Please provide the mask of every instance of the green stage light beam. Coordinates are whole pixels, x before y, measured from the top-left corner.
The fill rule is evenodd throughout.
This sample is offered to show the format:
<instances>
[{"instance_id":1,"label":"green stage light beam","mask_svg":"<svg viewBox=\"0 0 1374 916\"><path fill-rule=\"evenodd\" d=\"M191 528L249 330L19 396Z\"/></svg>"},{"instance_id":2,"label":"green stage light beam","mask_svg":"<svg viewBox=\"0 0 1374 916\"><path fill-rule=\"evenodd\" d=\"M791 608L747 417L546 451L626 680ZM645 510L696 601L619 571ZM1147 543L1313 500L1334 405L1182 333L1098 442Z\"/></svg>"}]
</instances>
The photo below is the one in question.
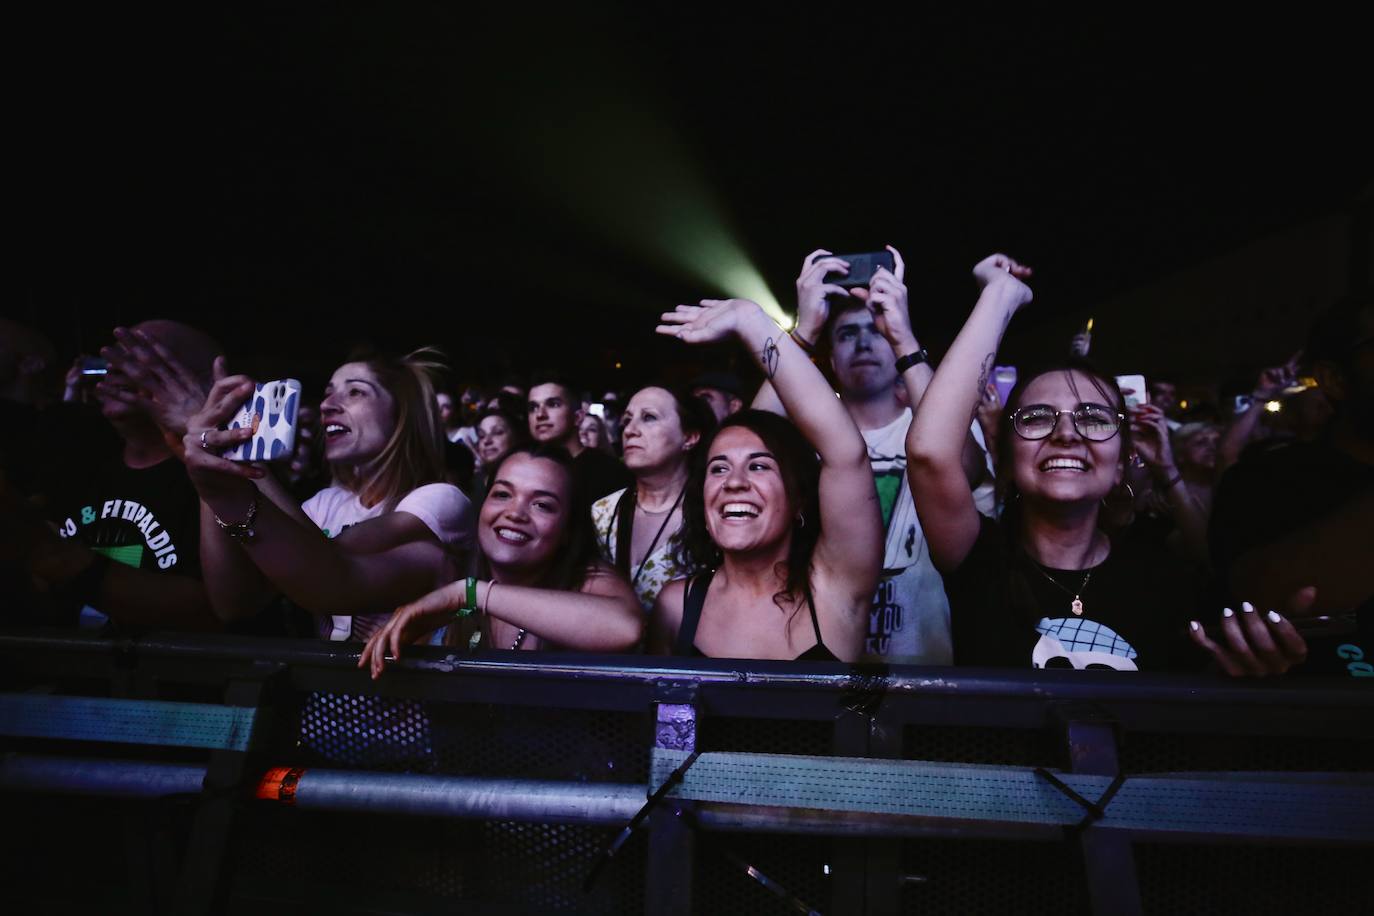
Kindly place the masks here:
<instances>
[{"instance_id":1,"label":"green stage light beam","mask_svg":"<svg viewBox=\"0 0 1374 916\"><path fill-rule=\"evenodd\" d=\"M651 103L631 97L624 85L587 87L588 73L578 85L545 90L513 125L521 139L516 150L522 179L557 201L568 214L613 245L646 258L686 280L702 285L702 298L741 297L756 301L780 326L790 329L795 320L784 310L730 223L724 206L676 131L659 117Z\"/></svg>"}]
</instances>

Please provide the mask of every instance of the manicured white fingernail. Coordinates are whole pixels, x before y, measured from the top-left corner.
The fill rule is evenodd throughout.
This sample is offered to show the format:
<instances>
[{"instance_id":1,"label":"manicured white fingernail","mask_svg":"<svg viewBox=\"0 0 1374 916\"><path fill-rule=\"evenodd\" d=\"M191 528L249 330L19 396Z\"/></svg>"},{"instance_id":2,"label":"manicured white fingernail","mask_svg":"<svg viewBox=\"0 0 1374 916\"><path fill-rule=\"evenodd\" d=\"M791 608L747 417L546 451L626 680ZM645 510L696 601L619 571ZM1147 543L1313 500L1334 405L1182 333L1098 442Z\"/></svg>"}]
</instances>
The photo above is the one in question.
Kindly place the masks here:
<instances>
[{"instance_id":1,"label":"manicured white fingernail","mask_svg":"<svg viewBox=\"0 0 1374 916\"><path fill-rule=\"evenodd\" d=\"M1276 611L1270 610L1267 615L1270 622L1276 624L1281 623L1282 618Z\"/></svg>"},{"instance_id":2,"label":"manicured white fingernail","mask_svg":"<svg viewBox=\"0 0 1374 916\"><path fill-rule=\"evenodd\" d=\"M1200 630L1200 624L1196 621L1190 621L1190 625L1191 629L1195 632Z\"/></svg>"},{"instance_id":3,"label":"manicured white fingernail","mask_svg":"<svg viewBox=\"0 0 1374 916\"><path fill-rule=\"evenodd\" d=\"M1222 613L1224 618L1229 618L1234 616L1233 610L1229 608L1224 608Z\"/></svg>"},{"instance_id":4,"label":"manicured white fingernail","mask_svg":"<svg viewBox=\"0 0 1374 916\"><path fill-rule=\"evenodd\" d=\"M1247 602L1242 602L1242 610L1246 613L1253 613L1255 609L1251 603Z\"/></svg>"}]
</instances>

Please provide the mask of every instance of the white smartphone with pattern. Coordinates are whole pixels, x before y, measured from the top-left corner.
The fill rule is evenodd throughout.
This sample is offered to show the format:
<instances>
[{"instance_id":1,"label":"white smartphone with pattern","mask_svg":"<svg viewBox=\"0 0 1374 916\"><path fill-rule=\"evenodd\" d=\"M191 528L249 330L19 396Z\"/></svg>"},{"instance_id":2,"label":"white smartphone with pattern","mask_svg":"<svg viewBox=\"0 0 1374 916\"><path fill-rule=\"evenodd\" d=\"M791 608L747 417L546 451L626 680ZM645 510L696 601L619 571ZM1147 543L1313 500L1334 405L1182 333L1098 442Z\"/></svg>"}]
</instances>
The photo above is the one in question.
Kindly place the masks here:
<instances>
[{"instance_id":1,"label":"white smartphone with pattern","mask_svg":"<svg viewBox=\"0 0 1374 916\"><path fill-rule=\"evenodd\" d=\"M298 411L302 389L301 383L294 379L283 379L258 384L250 397L239 409L225 428L231 430L249 427L253 429L252 438L225 452L223 457L236 461L265 461L288 460L293 453L296 436Z\"/></svg>"}]
</instances>

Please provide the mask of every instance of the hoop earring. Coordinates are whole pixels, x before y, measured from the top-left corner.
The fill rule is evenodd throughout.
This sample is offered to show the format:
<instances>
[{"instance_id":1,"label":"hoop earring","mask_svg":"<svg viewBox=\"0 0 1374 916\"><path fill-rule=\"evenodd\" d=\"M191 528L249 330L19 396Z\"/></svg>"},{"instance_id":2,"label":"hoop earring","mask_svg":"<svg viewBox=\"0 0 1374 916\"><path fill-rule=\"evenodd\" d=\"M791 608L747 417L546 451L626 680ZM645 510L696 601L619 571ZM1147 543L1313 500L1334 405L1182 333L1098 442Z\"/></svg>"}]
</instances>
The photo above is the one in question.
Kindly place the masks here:
<instances>
[{"instance_id":1,"label":"hoop earring","mask_svg":"<svg viewBox=\"0 0 1374 916\"><path fill-rule=\"evenodd\" d=\"M801 528L805 528L806 522L803 512L799 512L797 518L797 527Z\"/></svg>"}]
</instances>

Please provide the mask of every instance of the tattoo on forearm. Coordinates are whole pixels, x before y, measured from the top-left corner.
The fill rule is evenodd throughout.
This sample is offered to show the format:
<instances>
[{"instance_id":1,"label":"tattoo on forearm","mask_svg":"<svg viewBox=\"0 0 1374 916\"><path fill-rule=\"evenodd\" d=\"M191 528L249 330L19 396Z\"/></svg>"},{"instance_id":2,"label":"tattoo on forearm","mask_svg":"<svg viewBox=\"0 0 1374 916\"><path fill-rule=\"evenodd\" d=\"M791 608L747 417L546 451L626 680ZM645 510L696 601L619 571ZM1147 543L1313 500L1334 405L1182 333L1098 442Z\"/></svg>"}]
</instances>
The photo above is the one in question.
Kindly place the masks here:
<instances>
[{"instance_id":1,"label":"tattoo on forearm","mask_svg":"<svg viewBox=\"0 0 1374 916\"><path fill-rule=\"evenodd\" d=\"M982 363L977 383L977 397L974 402L973 415L976 416L991 374L996 355L994 351L987 354Z\"/></svg>"},{"instance_id":2,"label":"tattoo on forearm","mask_svg":"<svg viewBox=\"0 0 1374 916\"><path fill-rule=\"evenodd\" d=\"M770 336L765 342L762 353L762 358L763 368L766 374L767 378L771 380L774 376L777 368L780 354L775 340Z\"/></svg>"},{"instance_id":3,"label":"tattoo on forearm","mask_svg":"<svg viewBox=\"0 0 1374 916\"><path fill-rule=\"evenodd\" d=\"M977 393L980 400L990 378L995 358L995 352L991 352L987 354L982 363L977 384Z\"/></svg>"}]
</instances>

